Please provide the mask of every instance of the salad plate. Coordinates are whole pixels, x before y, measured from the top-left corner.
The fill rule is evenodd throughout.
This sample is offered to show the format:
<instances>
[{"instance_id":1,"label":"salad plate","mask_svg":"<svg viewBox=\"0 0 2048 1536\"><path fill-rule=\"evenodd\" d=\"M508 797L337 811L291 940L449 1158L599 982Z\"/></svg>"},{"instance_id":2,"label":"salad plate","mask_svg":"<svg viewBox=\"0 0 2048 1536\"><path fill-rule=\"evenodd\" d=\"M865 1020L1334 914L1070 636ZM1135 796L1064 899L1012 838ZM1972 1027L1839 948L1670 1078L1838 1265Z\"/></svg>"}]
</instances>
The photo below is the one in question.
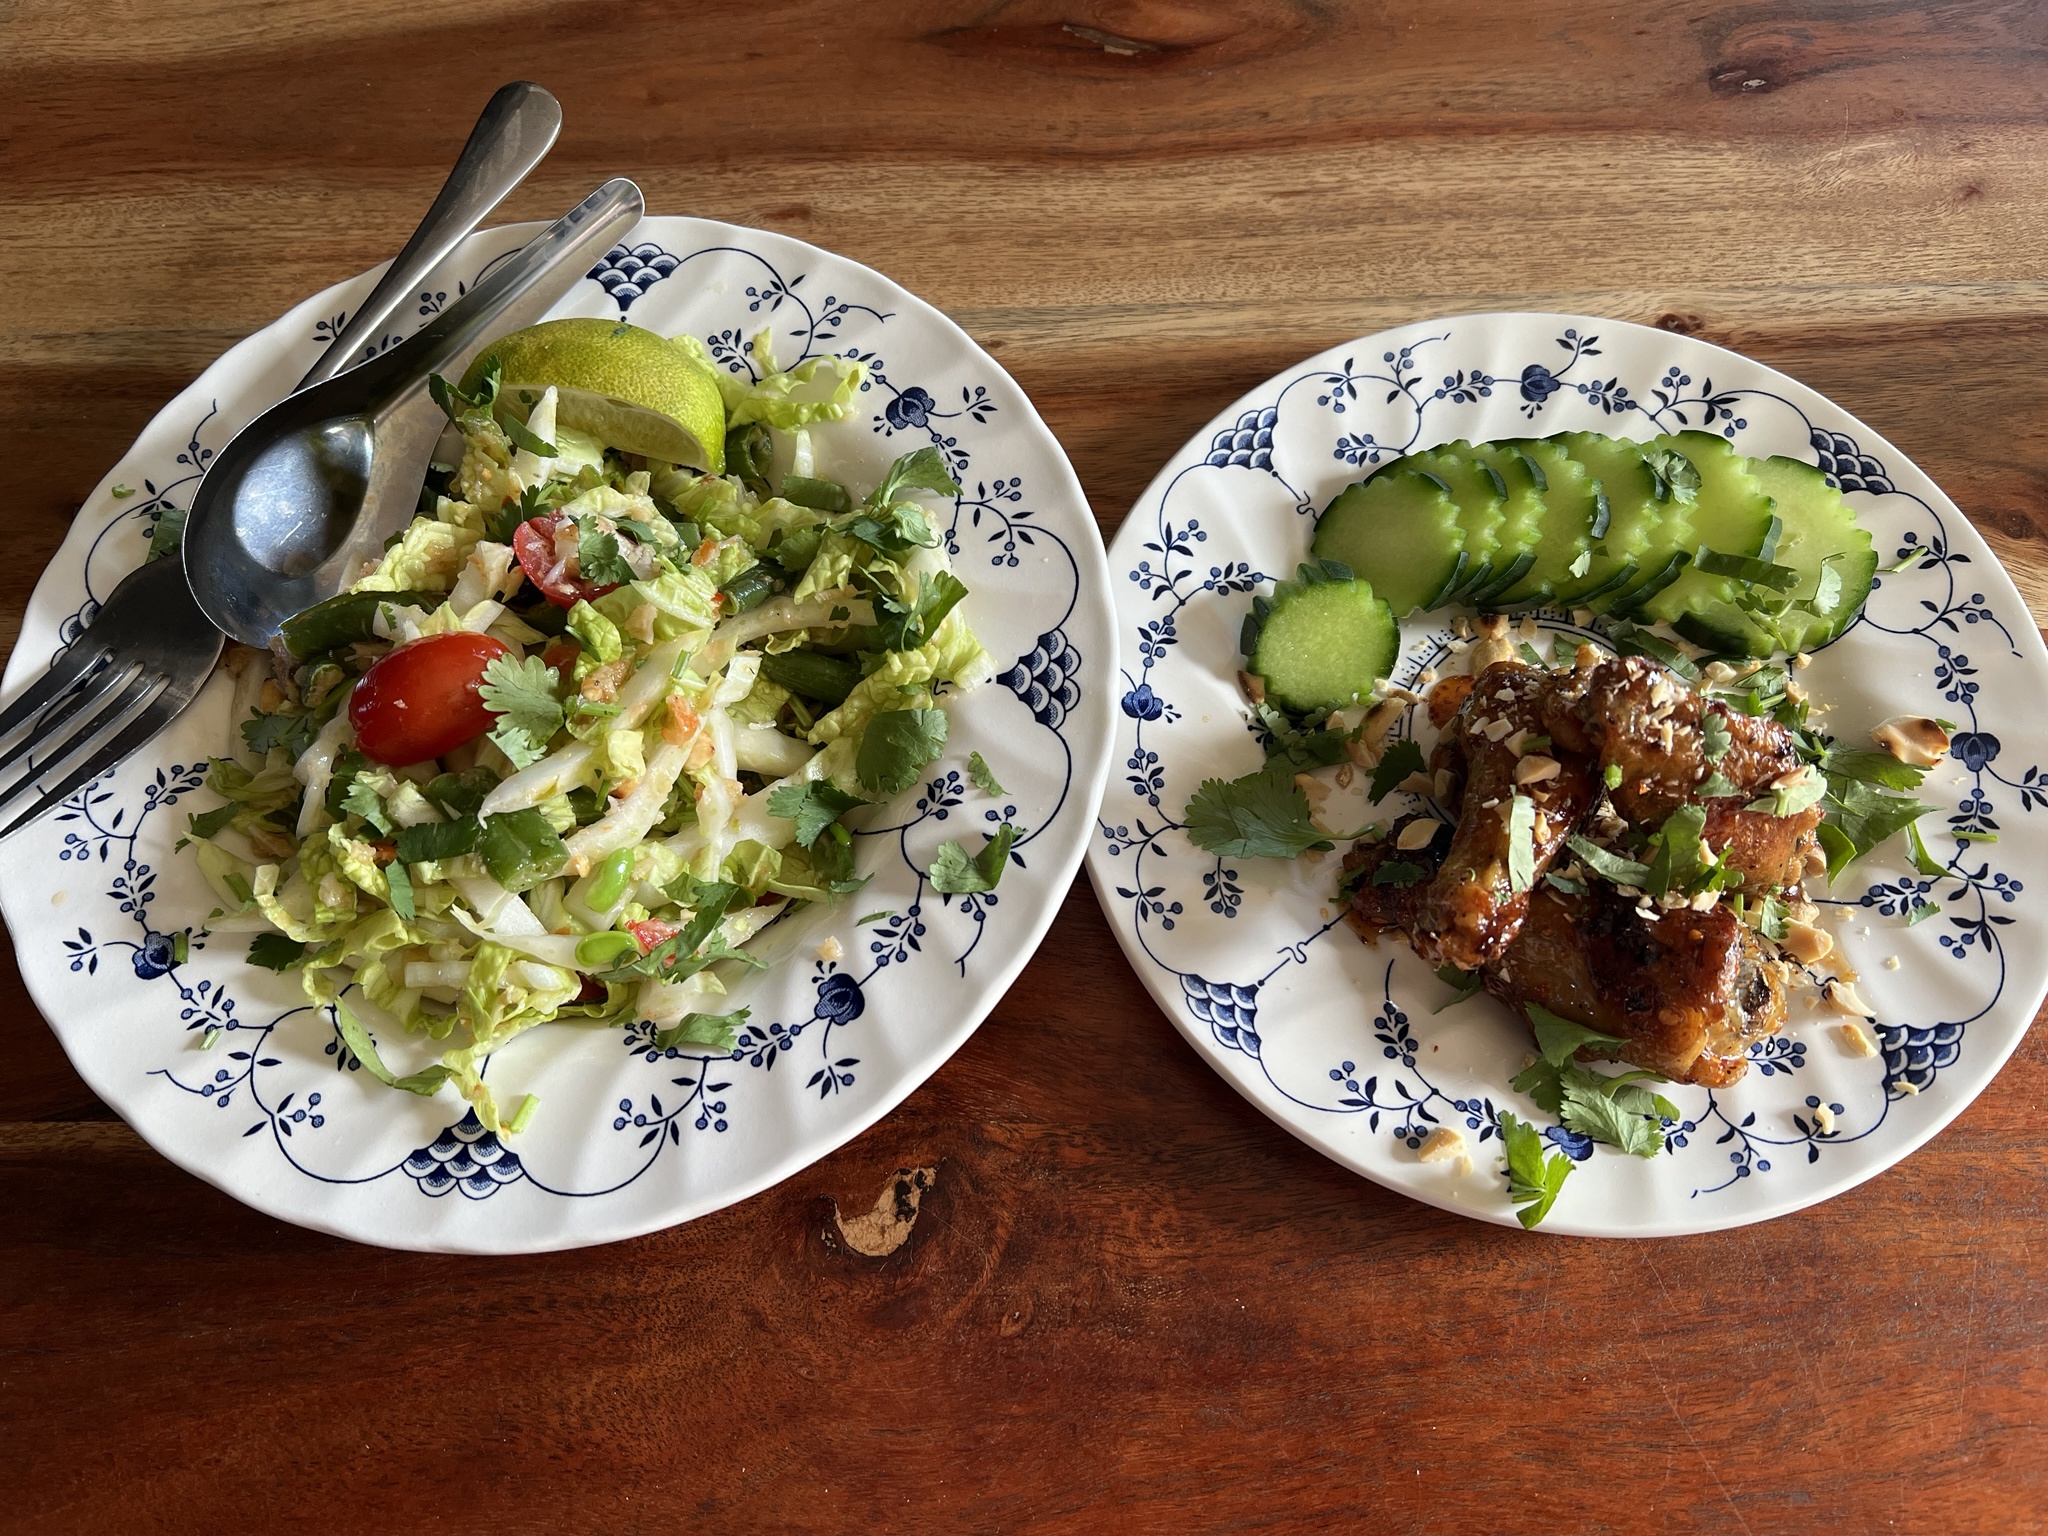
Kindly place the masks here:
<instances>
[{"instance_id":1,"label":"salad plate","mask_svg":"<svg viewBox=\"0 0 2048 1536\"><path fill-rule=\"evenodd\" d=\"M864 488L911 450L937 449L959 491L930 501L931 524L969 591L962 610L994 660L994 680L947 701L949 739L915 785L868 813L854 836L862 890L791 914L753 945L772 965L733 985L731 1004L749 1010L731 1051L658 1041L655 1030L551 1026L527 1032L490 1057L486 1076L497 1094L531 1095L537 1112L518 1130L492 1131L454 1092L394 1093L363 1067L331 1009L310 1005L297 977L250 964L247 935L204 931L216 899L182 840L215 799L201 787L230 738L232 681L222 674L154 745L14 838L0 876L0 897L29 989L88 1085L166 1156L260 1211L322 1231L394 1248L483 1253L532 1252L610 1241L682 1222L769 1188L880 1119L941 1065L983 1019L1040 941L1081 860L1110 759L1114 630L1103 550L1082 491L1059 445L1009 376L945 316L870 269L794 239L701 219L650 217L552 312L698 337L715 366L751 382L765 359L786 370L825 353L859 361L864 379L848 417L809 428L818 472ZM291 388L375 283L375 271L324 291L227 352L159 415L90 496L33 597L4 684L17 693L89 622L104 597L181 515L200 476L234 431ZM538 225L497 228L471 236L420 290L411 320L420 324L536 233ZM927 875L942 843L973 847L1006 822L1019 831L999 889L947 895ZM437 1051L401 1035L377 1041L390 1071L413 1073Z\"/></svg>"},{"instance_id":2,"label":"salad plate","mask_svg":"<svg viewBox=\"0 0 2048 1536\"><path fill-rule=\"evenodd\" d=\"M1510 313L1458 316L1400 328L1335 347L1268 380L1216 418L1168 463L1141 498L1110 549L1121 643L1116 764L1087 858L1097 894L1125 952L1175 1026L1229 1083L1286 1130L1354 1171L1422 1202L1500 1224L1517 1222L1502 1161L1501 1116L1547 1122L1509 1082L1534 1056L1528 1028L1493 998L1455 993L1394 934L1368 946L1344 923L1336 854L1292 860L1220 857L1189 842L1185 807L1202 783L1256 771L1265 755L1239 680L1241 628L1254 599L1306 561L1317 515L1339 491L1403 454L1441 444L1594 432L1639 439L1688 430L1718 434L1743 455L1799 458L1837 484L1876 543L1880 577L1861 616L1799 674L1826 729L1852 747L1894 715L1934 716L1954 725L1950 753L1921 783L1925 864L1896 836L1811 893L1873 1019L1861 1054L1817 1003L1799 1002L1783 1032L1750 1046L1747 1071L1731 1087L1661 1087L1677 1110L1654 1157L1630 1157L1557 1124L1542 1134L1574 1167L1542 1230L1596 1236L1671 1235L1734 1227L1801 1209L1873 1177L1933 1137L1991 1083L2048 993L2048 930L2025 890L2048 876L2048 651L2012 582L1958 508L1902 454L1838 406L1775 370L1697 339L1585 315ZM1442 610L1405 619L1392 683L1416 689L1463 667L1459 622ZM1597 635L1582 613L1543 611L1532 634L1561 657ZM1471 1153L1464 1165L1420 1155L1432 1133L1449 1127ZM1423 803L1399 791L1370 815L1390 819Z\"/></svg>"}]
</instances>

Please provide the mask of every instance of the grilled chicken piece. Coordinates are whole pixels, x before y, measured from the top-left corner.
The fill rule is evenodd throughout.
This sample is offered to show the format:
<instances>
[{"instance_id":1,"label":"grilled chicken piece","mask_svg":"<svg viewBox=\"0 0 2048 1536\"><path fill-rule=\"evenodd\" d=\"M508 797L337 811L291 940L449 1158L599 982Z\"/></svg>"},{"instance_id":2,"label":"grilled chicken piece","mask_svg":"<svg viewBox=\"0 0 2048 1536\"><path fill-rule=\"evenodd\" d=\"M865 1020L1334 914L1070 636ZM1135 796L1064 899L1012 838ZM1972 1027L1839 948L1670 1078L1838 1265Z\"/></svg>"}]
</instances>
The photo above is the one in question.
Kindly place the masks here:
<instances>
[{"instance_id":1,"label":"grilled chicken piece","mask_svg":"<svg viewBox=\"0 0 2048 1536\"><path fill-rule=\"evenodd\" d=\"M1439 830L1428 845L1414 851L1397 848L1406 828L1427 820L1440 829L1443 824L1425 816L1407 816L1396 822L1382 842L1356 844L1342 861L1346 881L1354 885L1346 921L1368 942L1375 942L1380 933L1391 930L1406 934L1411 930L1427 887L1427 879L1405 884L1374 884L1373 875L1388 864L1406 863L1433 875L1450 840Z\"/></svg>"},{"instance_id":2,"label":"grilled chicken piece","mask_svg":"<svg viewBox=\"0 0 2048 1536\"><path fill-rule=\"evenodd\" d=\"M1790 733L1775 720L1747 715L1705 698L1656 663L1640 656L1598 658L1582 651L1580 665L1558 679L1544 725L1560 746L1596 757L1601 771L1618 768L1622 781L1609 793L1614 808L1625 821L1651 832L1682 805L1699 799L1696 788L1716 769L1734 786L1734 794L1701 801L1709 812L1703 836L1743 878L1742 890L1758 892L1801 880L1822 814L1819 805L1785 818L1745 808L1779 779L1802 770ZM1703 721L1711 713L1728 733L1729 749L1716 764L1705 757Z\"/></svg>"},{"instance_id":3,"label":"grilled chicken piece","mask_svg":"<svg viewBox=\"0 0 2048 1536\"><path fill-rule=\"evenodd\" d=\"M1459 823L1440 869L1425 891L1408 930L1419 954L1432 962L1474 971L1511 944L1529 902L1529 891L1513 892L1509 876L1510 806L1517 793L1534 803L1534 879L1538 881L1567 837L1597 798L1599 783L1595 767L1584 752L1526 745L1528 738L1545 736L1557 677L1546 670L1511 661L1495 664L1482 674L1442 735L1432 767L1450 770L1463 781Z\"/></svg>"},{"instance_id":4,"label":"grilled chicken piece","mask_svg":"<svg viewBox=\"0 0 2048 1536\"><path fill-rule=\"evenodd\" d=\"M1791 967L1766 958L1753 932L1720 906L1701 912L1681 908L1649 920L1610 887L1597 884L1582 897L1546 887L1535 895L1515 943L1483 972L1486 990L1519 1011L1530 1003L1630 1042L1620 1057L1680 1082L1723 1087L1744 1075L1749 1045L1779 1030L1785 1017L1785 986Z\"/></svg>"}]
</instances>

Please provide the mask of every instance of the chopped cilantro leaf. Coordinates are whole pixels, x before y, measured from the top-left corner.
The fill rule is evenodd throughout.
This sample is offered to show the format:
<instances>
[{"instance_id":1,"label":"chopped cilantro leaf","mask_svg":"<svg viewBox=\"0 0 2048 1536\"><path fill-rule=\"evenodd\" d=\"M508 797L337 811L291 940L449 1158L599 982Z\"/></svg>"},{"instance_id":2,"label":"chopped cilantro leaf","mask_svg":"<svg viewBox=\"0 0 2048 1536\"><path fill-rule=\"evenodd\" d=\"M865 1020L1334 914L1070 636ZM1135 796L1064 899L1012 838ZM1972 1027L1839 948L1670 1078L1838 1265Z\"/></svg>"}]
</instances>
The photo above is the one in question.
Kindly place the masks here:
<instances>
[{"instance_id":1,"label":"chopped cilantro leaf","mask_svg":"<svg viewBox=\"0 0 2048 1536\"><path fill-rule=\"evenodd\" d=\"M483 830L473 815L456 821L425 823L399 828L396 834L396 857L406 863L437 862L475 851Z\"/></svg>"},{"instance_id":2,"label":"chopped cilantro leaf","mask_svg":"<svg viewBox=\"0 0 2048 1536\"><path fill-rule=\"evenodd\" d=\"M998 781L980 751L972 751L969 758L968 770L971 781L985 793L995 797L1003 797L1008 793Z\"/></svg>"},{"instance_id":3,"label":"chopped cilantro leaf","mask_svg":"<svg viewBox=\"0 0 2048 1536\"><path fill-rule=\"evenodd\" d=\"M558 675L537 656L516 660L510 655L500 655L486 665L479 693L486 708L503 717L503 723L516 727L543 744L561 727L564 714L557 695Z\"/></svg>"},{"instance_id":4,"label":"chopped cilantro leaf","mask_svg":"<svg viewBox=\"0 0 2048 1536\"><path fill-rule=\"evenodd\" d=\"M1411 887L1429 878L1431 873L1427 867L1403 860L1391 860L1379 865L1372 873L1371 882L1374 886Z\"/></svg>"},{"instance_id":5,"label":"chopped cilantro leaf","mask_svg":"<svg viewBox=\"0 0 2048 1536\"><path fill-rule=\"evenodd\" d=\"M513 446L544 459L554 459L559 453L558 446L541 438L523 421L508 414L501 419L501 425Z\"/></svg>"},{"instance_id":6,"label":"chopped cilantro leaf","mask_svg":"<svg viewBox=\"0 0 2048 1536\"><path fill-rule=\"evenodd\" d=\"M958 495L960 488L949 472L944 453L935 446L926 446L896 459L862 504L870 511L878 511L895 503L901 493L913 489L923 489L947 495Z\"/></svg>"},{"instance_id":7,"label":"chopped cilantro leaf","mask_svg":"<svg viewBox=\"0 0 2048 1536\"><path fill-rule=\"evenodd\" d=\"M796 822L795 841L806 849L811 848L822 833L848 811L867 802L860 797L844 792L827 780L815 780L800 784L780 784L769 792L768 807L770 814L790 819Z\"/></svg>"},{"instance_id":8,"label":"chopped cilantro leaf","mask_svg":"<svg viewBox=\"0 0 2048 1536\"><path fill-rule=\"evenodd\" d=\"M1483 978L1478 972L1466 972L1451 964L1437 968L1437 978L1453 989L1453 996L1432 1011L1438 1013L1467 1000L1483 989Z\"/></svg>"},{"instance_id":9,"label":"chopped cilantro leaf","mask_svg":"<svg viewBox=\"0 0 2048 1536\"><path fill-rule=\"evenodd\" d=\"M1582 836L1575 834L1567 838L1567 845L1585 866L1596 874L1615 883L1645 889L1649 878L1649 868L1645 865L1613 853L1594 844Z\"/></svg>"},{"instance_id":10,"label":"chopped cilantro leaf","mask_svg":"<svg viewBox=\"0 0 2048 1536\"><path fill-rule=\"evenodd\" d=\"M1580 1048L1589 1045L1626 1045L1627 1040L1606 1035L1589 1027L1561 1017L1537 1005L1524 1005L1541 1054L1550 1065L1562 1067L1571 1062Z\"/></svg>"},{"instance_id":11,"label":"chopped cilantro leaf","mask_svg":"<svg viewBox=\"0 0 2048 1536\"><path fill-rule=\"evenodd\" d=\"M1830 746L1819 765L1823 772L1833 777L1858 780L1896 791L1906 791L1919 788L1926 774L1926 769L1902 762L1887 752Z\"/></svg>"},{"instance_id":12,"label":"chopped cilantro leaf","mask_svg":"<svg viewBox=\"0 0 2048 1536\"><path fill-rule=\"evenodd\" d=\"M1928 918L1938 914L1943 910L1939 903L1923 901L1914 906L1907 918L1907 926L1913 926Z\"/></svg>"},{"instance_id":13,"label":"chopped cilantro leaf","mask_svg":"<svg viewBox=\"0 0 2048 1536\"><path fill-rule=\"evenodd\" d=\"M393 827L381 798L365 779L359 776L351 781L342 799L343 808L359 816L379 832L388 835L392 832Z\"/></svg>"},{"instance_id":14,"label":"chopped cilantro leaf","mask_svg":"<svg viewBox=\"0 0 2048 1536\"><path fill-rule=\"evenodd\" d=\"M1190 799L1184 813L1184 829L1191 842L1208 851L1230 858L1247 857L1293 858L1308 850L1326 850L1333 846L1332 835L1313 824L1307 799L1289 770L1282 766L1265 769L1232 781L1208 779Z\"/></svg>"},{"instance_id":15,"label":"chopped cilantro leaf","mask_svg":"<svg viewBox=\"0 0 2048 1536\"><path fill-rule=\"evenodd\" d=\"M246 743L257 755L265 755L274 747L283 749L295 760L302 755L311 744L317 728L311 717L303 714L280 713L270 714L256 713L242 723L241 729Z\"/></svg>"},{"instance_id":16,"label":"chopped cilantro leaf","mask_svg":"<svg viewBox=\"0 0 2048 1536\"><path fill-rule=\"evenodd\" d=\"M1623 1106L1604 1085L1612 1079L1603 1079L1600 1074L1586 1073L1583 1078L1573 1073L1564 1083L1560 1116L1565 1126L1638 1156L1650 1157L1663 1149L1664 1137L1661 1126L1643 1113Z\"/></svg>"},{"instance_id":17,"label":"chopped cilantro leaf","mask_svg":"<svg viewBox=\"0 0 2048 1536\"><path fill-rule=\"evenodd\" d=\"M1707 763L1717 764L1725 757L1731 746L1731 737L1726 721L1718 710L1710 708L1703 712L1702 723L1703 754Z\"/></svg>"},{"instance_id":18,"label":"chopped cilantro leaf","mask_svg":"<svg viewBox=\"0 0 2048 1536\"><path fill-rule=\"evenodd\" d=\"M1761 900L1757 915L1757 930L1765 937L1774 941L1782 941L1786 936L1788 910L1785 903L1774 894L1766 894Z\"/></svg>"},{"instance_id":19,"label":"chopped cilantro leaf","mask_svg":"<svg viewBox=\"0 0 2048 1536\"><path fill-rule=\"evenodd\" d=\"M1378 804L1410 775L1424 771L1425 763L1419 744L1411 738L1402 738L1389 745L1374 770L1368 796L1371 803Z\"/></svg>"},{"instance_id":20,"label":"chopped cilantro leaf","mask_svg":"<svg viewBox=\"0 0 2048 1536\"><path fill-rule=\"evenodd\" d=\"M1498 1118L1509 1171L1509 1199L1518 1209L1516 1215L1525 1229L1533 1229L1548 1215L1574 1164L1562 1152L1545 1155L1545 1140L1535 1127L1506 1112Z\"/></svg>"},{"instance_id":21,"label":"chopped cilantro leaf","mask_svg":"<svg viewBox=\"0 0 2048 1536\"><path fill-rule=\"evenodd\" d=\"M941 571L921 581L914 602L907 605L885 595L879 599L879 629L883 648L892 651L916 650L928 643L946 616L967 593L967 587L949 572Z\"/></svg>"},{"instance_id":22,"label":"chopped cilantro leaf","mask_svg":"<svg viewBox=\"0 0 2048 1536\"><path fill-rule=\"evenodd\" d=\"M578 573L582 580L609 586L623 585L635 579L633 568L626 560L620 541L616 534L597 525L594 519L581 519L579 523L578 558Z\"/></svg>"},{"instance_id":23,"label":"chopped cilantro leaf","mask_svg":"<svg viewBox=\"0 0 2048 1536\"><path fill-rule=\"evenodd\" d=\"M977 854L970 857L957 842L949 841L939 846L928 874L934 888L942 894L979 894L995 889L1007 866L1018 829L1005 822Z\"/></svg>"},{"instance_id":24,"label":"chopped cilantro leaf","mask_svg":"<svg viewBox=\"0 0 2048 1536\"><path fill-rule=\"evenodd\" d=\"M1535 881L1535 807L1532 798L1518 793L1512 796L1508 804L1507 825L1508 838L1507 859L1510 892L1516 894L1528 890Z\"/></svg>"},{"instance_id":25,"label":"chopped cilantro leaf","mask_svg":"<svg viewBox=\"0 0 2048 1536\"><path fill-rule=\"evenodd\" d=\"M855 775L862 787L877 798L891 796L915 783L925 766L936 759L944 749L947 736L947 716L943 710L932 708L885 711L872 717L856 753Z\"/></svg>"},{"instance_id":26,"label":"chopped cilantro leaf","mask_svg":"<svg viewBox=\"0 0 2048 1536\"><path fill-rule=\"evenodd\" d=\"M388 903L393 911L401 918L409 921L415 918L414 891L409 872L403 861L394 859L384 870L388 892Z\"/></svg>"},{"instance_id":27,"label":"chopped cilantro leaf","mask_svg":"<svg viewBox=\"0 0 2048 1536\"><path fill-rule=\"evenodd\" d=\"M1797 815L1819 803L1828 792L1828 780L1823 773L1808 768L1804 775L1789 785L1774 788L1767 794L1751 801L1746 809L1781 818Z\"/></svg>"},{"instance_id":28,"label":"chopped cilantro leaf","mask_svg":"<svg viewBox=\"0 0 2048 1536\"><path fill-rule=\"evenodd\" d=\"M265 932L256 934L250 945L247 956L250 964L281 972L298 965L302 960L309 946L278 933Z\"/></svg>"},{"instance_id":29,"label":"chopped cilantro leaf","mask_svg":"<svg viewBox=\"0 0 2048 1536\"><path fill-rule=\"evenodd\" d=\"M233 801L209 811L190 816L189 821L192 836L198 838L211 838L231 821L240 809Z\"/></svg>"}]
</instances>

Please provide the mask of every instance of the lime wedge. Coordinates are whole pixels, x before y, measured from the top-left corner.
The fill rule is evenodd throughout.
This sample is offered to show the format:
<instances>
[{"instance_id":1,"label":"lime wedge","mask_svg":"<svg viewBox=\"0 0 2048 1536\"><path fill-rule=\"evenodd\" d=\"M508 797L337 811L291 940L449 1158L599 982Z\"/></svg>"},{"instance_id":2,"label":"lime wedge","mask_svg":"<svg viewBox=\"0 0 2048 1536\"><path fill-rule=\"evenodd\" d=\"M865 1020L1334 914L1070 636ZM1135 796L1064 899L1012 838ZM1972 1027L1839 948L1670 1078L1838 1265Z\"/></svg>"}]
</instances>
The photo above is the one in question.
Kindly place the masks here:
<instances>
[{"instance_id":1,"label":"lime wedge","mask_svg":"<svg viewBox=\"0 0 2048 1536\"><path fill-rule=\"evenodd\" d=\"M508 413L523 419L549 385L558 390L558 423L628 453L720 473L724 466L725 409L716 381L695 358L655 332L625 322L593 318L568 318L544 322L509 334L490 344L471 364L459 388L472 393L493 357L500 364L499 402Z\"/></svg>"}]
</instances>

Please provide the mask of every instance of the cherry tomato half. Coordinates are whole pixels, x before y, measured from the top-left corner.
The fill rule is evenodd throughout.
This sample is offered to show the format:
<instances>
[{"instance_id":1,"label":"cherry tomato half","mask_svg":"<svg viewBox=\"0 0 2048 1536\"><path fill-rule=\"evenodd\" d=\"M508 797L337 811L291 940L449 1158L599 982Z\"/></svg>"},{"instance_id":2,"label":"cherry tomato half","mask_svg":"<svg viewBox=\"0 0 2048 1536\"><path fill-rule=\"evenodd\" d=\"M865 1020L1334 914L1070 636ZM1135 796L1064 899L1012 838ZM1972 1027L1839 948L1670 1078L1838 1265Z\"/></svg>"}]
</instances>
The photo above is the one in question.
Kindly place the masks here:
<instances>
[{"instance_id":1,"label":"cherry tomato half","mask_svg":"<svg viewBox=\"0 0 2048 1536\"><path fill-rule=\"evenodd\" d=\"M556 533L565 525L573 526L574 519L557 512L522 523L514 533L513 546L515 555L523 571L550 603L565 609L573 607L578 600L592 600L614 590L616 585L586 581L566 574L557 575Z\"/></svg>"},{"instance_id":2,"label":"cherry tomato half","mask_svg":"<svg viewBox=\"0 0 2048 1536\"><path fill-rule=\"evenodd\" d=\"M376 661L359 680L349 702L349 715L361 750L372 759L393 767L434 759L492 729L494 717L481 700L479 689L486 666L509 651L506 645L486 635L456 632L430 635L398 647Z\"/></svg>"},{"instance_id":3,"label":"cherry tomato half","mask_svg":"<svg viewBox=\"0 0 2048 1536\"><path fill-rule=\"evenodd\" d=\"M650 918L628 923L626 927L639 944L643 955L650 952L668 939L681 931L680 926L657 919Z\"/></svg>"}]
</instances>

